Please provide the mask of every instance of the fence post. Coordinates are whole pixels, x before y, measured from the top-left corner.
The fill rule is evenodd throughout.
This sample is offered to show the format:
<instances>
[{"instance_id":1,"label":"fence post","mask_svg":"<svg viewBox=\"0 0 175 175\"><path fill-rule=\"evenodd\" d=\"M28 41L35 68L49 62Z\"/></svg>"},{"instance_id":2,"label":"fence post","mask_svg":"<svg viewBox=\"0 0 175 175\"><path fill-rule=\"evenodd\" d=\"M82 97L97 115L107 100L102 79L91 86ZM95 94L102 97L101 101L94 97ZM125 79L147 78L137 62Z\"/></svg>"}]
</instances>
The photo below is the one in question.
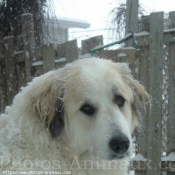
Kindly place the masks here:
<instances>
[{"instance_id":1,"label":"fence post","mask_svg":"<svg viewBox=\"0 0 175 175\"><path fill-rule=\"evenodd\" d=\"M149 81L149 75L148 77L149 71L149 58L150 56L149 45L144 45L146 46L139 46L138 52L137 57L138 55L138 79L144 86L147 92L149 91L149 85L148 87ZM148 140L148 106L146 106L146 111L143 109L141 112L141 119L140 123L141 125L141 129L137 132L136 133L136 142L138 145L138 149L136 153L139 153L144 156L143 157L147 158ZM145 16L141 18L141 30L144 31L148 31L149 33L149 16ZM137 171L136 169L136 175L145 175L148 173L145 171ZM144 39L143 37L141 42L145 40Z\"/></svg>"},{"instance_id":2,"label":"fence post","mask_svg":"<svg viewBox=\"0 0 175 175\"><path fill-rule=\"evenodd\" d=\"M5 47L4 49L4 41L1 41L0 44L0 113L2 113L4 111L5 107L7 104L7 91L6 82L5 67L4 51Z\"/></svg>"},{"instance_id":3,"label":"fence post","mask_svg":"<svg viewBox=\"0 0 175 175\"><path fill-rule=\"evenodd\" d=\"M43 62L43 73L45 73L51 70L55 69L55 51L54 46L55 45L51 44L48 46L46 45L42 46L42 52L41 50Z\"/></svg>"},{"instance_id":4,"label":"fence post","mask_svg":"<svg viewBox=\"0 0 175 175\"><path fill-rule=\"evenodd\" d=\"M56 51L57 57L58 59L64 57L66 57L66 48L65 43L63 43L58 45L57 46Z\"/></svg>"},{"instance_id":5,"label":"fence post","mask_svg":"<svg viewBox=\"0 0 175 175\"><path fill-rule=\"evenodd\" d=\"M138 14L139 0L127 0L126 5L126 21L125 34L129 34L127 33L132 32L137 33L138 31ZM133 44L133 38L132 40L125 42L126 46L132 46Z\"/></svg>"},{"instance_id":6,"label":"fence post","mask_svg":"<svg viewBox=\"0 0 175 175\"><path fill-rule=\"evenodd\" d=\"M16 90L15 89L15 64L14 57L13 53L14 55L13 44L13 37L7 37L4 39L5 47L5 52L4 56L5 64L6 83L6 86L7 90L6 88L7 98L7 104L10 105L11 105L13 98L15 95Z\"/></svg>"},{"instance_id":7,"label":"fence post","mask_svg":"<svg viewBox=\"0 0 175 175\"><path fill-rule=\"evenodd\" d=\"M67 63L73 62L74 60L78 59L78 53L77 40L73 40L71 41L67 41L65 44L65 49L66 55Z\"/></svg>"},{"instance_id":8,"label":"fence post","mask_svg":"<svg viewBox=\"0 0 175 175\"><path fill-rule=\"evenodd\" d=\"M162 87L162 83L163 77L162 79L163 67L163 42L164 20L164 13L162 12L159 12L155 13L151 13L150 18L150 50L149 71L149 94L151 95L152 99L152 105L149 111L148 126L148 154L147 156L148 160L151 160L150 164L151 170L149 167L147 170L147 175L160 175L161 173L160 163L161 163L162 140Z\"/></svg>"},{"instance_id":9,"label":"fence post","mask_svg":"<svg viewBox=\"0 0 175 175\"><path fill-rule=\"evenodd\" d=\"M167 129L168 127L167 134L167 152L169 153L175 150L175 133L171 131L175 131L175 87L174 89L175 85L175 42L171 43L169 43L169 72L168 70L169 76L169 83L168 92L169 96L168 100L169 114L169 118L167 122ZM171 28L174 28L175 26L175 11L169 13L169 17L171 22Z\"/></svg>"},{"instance_id":10,"label":"fence post","mask_svg":"<svg viewBox=\"0 0 175 175\"><path fill-rule=\"evenodd\" d=\"M22 30L23 38L24 47L25 59L26 77L28 82L29 81L31 80L31 69L32 63L34 56L34 46L35 48L34 32L33 15L28 13L21 15Z\"/></svg>"}]
</instances>

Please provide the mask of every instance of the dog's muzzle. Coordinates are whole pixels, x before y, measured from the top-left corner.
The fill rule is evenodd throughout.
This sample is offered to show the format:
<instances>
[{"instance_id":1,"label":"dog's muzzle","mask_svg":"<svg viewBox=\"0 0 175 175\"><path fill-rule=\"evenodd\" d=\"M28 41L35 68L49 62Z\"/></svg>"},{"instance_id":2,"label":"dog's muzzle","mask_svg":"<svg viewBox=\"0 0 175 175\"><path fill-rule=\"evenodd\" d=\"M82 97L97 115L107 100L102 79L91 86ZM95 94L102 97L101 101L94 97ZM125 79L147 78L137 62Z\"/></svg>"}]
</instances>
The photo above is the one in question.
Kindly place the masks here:
<instances>
[{"instance_id":1,"label":"dog's muzzle","mask_svg":"<svg viewBox=\"0 0 175 175\"><path fill-rule=\"evenodd\" d=\"M121 158L125 157L125 155L128 150L130 146L130 142L128 138L127 137L123 135L118 135L120 136L116 136L112 137L110 141L109 142L109 146L110 148L114 153L112 157Z\"/></svg>"}]
</instances>

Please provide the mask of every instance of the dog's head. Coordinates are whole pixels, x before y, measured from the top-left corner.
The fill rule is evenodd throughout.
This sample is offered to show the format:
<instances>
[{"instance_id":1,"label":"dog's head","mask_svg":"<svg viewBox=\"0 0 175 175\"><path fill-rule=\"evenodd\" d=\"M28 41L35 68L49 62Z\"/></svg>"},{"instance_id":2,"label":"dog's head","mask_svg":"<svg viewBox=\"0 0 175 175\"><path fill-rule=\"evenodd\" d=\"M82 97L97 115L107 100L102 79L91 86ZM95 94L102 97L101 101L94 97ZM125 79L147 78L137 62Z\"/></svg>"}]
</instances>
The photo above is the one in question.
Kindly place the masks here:
<instances>
[{"instance_id":1,"label":"dog's head","mask_svg":"<svg viewBox=\"0 0 175 175\"><path fill-rule=\"evenodd\" d=\"M131 135L138 122L139 114L138 107L144 100L147 94L142 85L136 80L132 76L127 64L121 63L115 63L107 60L96 58L90 58L77 61L59 70L48 73L37 80L38 82L36 89L31 99L34 111L42 120L49 129L53 139L60 137L67 142L70 148L76 155L80 156L84 155L102 160L120 159L131 155L132 151L132 140Z\"/></svg>"}]
</instances>

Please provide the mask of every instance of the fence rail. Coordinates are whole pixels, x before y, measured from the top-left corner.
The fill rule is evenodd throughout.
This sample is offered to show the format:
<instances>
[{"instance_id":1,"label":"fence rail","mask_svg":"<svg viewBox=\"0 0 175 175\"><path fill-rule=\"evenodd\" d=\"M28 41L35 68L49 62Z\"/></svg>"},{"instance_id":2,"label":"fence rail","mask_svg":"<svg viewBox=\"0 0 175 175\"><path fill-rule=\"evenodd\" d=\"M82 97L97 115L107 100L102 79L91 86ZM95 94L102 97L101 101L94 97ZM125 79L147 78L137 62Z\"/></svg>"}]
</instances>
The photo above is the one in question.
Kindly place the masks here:
<instances>
[{"instance_id":1,"label":"fence rail","mask_svg":"<svg viewBox=\"0 0 175 175\"><path fill-rule=\"evenodd\" d=\"M32 30L32 20L29 14L23 16L23 28L26 31L18 38L16 43L12 37L5 38L0 44L0 111L3 112L5 105L10 105L14 96L19 90L21 86L25 86L27 82L31 80L31 77L38 76L50 70L61 67L67 63L71 62L79 58L83 58L91 56L96 56L111 59L117 62L128 62L133 73L136 78L143 83L149 93L152 97L152 108L147 107L147 112L142 119L141 123L142 127L142 130L136 134L136 142L137 148L136 153L136 157L132 159L131 169L135 170L137 175L159 175L163 172L165 172L169 175L175 174L175 114L175 36L175 12L169 12L169 18L171 22L171 28L168 30L164 30L163 25L163 12L156 13L151 13L150 16L146 16L142 17L142 27L140 33L135 33L134 37L131 41L127 42L127 46L136 46L134 47L126 47L115 50L101 50L93 55L89 53L95 47L103 44L103 36L98 36L82 41L81 55L77 45L76 39L62 44L56 45L51 44L36 48L35 47L29 31L26 29L26 25L30 25L30 29ZM167 156L162 156L163 152L167 152ZM28 20L31 22L26 22Z\"/></svg>"}]
</instances>

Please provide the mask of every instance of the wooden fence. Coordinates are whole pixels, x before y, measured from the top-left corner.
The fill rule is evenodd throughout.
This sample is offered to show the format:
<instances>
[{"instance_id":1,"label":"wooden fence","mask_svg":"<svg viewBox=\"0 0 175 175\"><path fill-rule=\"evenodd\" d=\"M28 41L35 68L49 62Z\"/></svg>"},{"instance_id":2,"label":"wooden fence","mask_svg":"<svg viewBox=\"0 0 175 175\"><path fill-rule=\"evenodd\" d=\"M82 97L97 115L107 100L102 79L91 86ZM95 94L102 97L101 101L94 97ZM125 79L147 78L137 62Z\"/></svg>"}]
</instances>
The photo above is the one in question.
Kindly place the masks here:
<instances>
[{"instance_id":1,"label":"wooden fence","mask_svg":"<svg viewBox=\"0 0 175 175\"><path fill-rule=\"evenodd\" d=\"M134 47L128 47L115 50L102 50L95 54L96 56L111 59L117 62L127 62L129 63L135 77L139 79L144 85L149 93L152 97L152 107L147 106L147 112L141 122L142 126L142 130L136 134L136 157L132 159L131 167L137 175L159 175L163 172L165 172L169 175L175 174L175 157L172 156L175 149L175 66L175 12L170 12L169 16L171 23L171 29L164 31L164 12L160 12L156 13L151 13L150 16L142 16L141 29L140 33L134 34L134 39L128 43L134 43ZM91 56L90 51L95 47L103 44L103 36L98 36L82 41L82 45L81 54L79 54L80 50L78 49L76 40L70 41L63 44L55 45L51 44L36 48L32 38L32 17L28 14L23 16L23 34L17 38L18 48L14 43L14 39L11 37L5 38L0 44L0 96L0 109L2 112L6 105L10 105L14 96L19 90L21 86L25 86L27 82L31 80L31 77L38 76L48 71L62 66L77 59ZM167 156L162 158L162 153L167 152ZM168 78L163 74L166 70ZM164 111L168 111L165 116L163 116ZM168 56L165 58L165 49ZM167 87L165 83L165 79L168 84ZM168 103L163 104L167 99ZM166 157L170 154L172 157ZM163 90L167 90L166 94Z\"/></svg>"},{"instance_id":2,"label":"wooden fence","mask_svg":"<svg viewBox=\"0 0 175 175\"><path fill-rule=\"evenodd\" d=\"M168 30L164 30L164 12L158 12L156 13L151 13L150 16L146 16L142 17L142 32L135 34L135 37L133 41L137 46L137 53L135 65L135 69L138 70L137 76L139 80L143 83L152 98L152 104L150 108L147 108L147 112L146 116L142 121L142 128L141 132L137 135L137 139L136 141L138 148L136 157L132 160L138 160L131 165L136 165L137 169L136 174L139 175L159 175L165 172L169 175L175 174L175 153L172 151L175 151L175 82L175 12L169 12L169 19L171 22L171 28ZM138 162L139 158L141 160Z\"/></svg>"}]
</instances>

